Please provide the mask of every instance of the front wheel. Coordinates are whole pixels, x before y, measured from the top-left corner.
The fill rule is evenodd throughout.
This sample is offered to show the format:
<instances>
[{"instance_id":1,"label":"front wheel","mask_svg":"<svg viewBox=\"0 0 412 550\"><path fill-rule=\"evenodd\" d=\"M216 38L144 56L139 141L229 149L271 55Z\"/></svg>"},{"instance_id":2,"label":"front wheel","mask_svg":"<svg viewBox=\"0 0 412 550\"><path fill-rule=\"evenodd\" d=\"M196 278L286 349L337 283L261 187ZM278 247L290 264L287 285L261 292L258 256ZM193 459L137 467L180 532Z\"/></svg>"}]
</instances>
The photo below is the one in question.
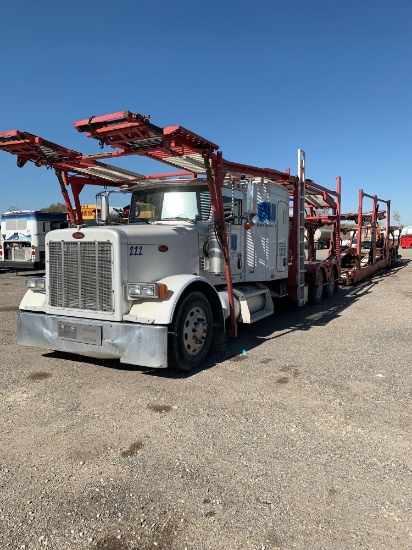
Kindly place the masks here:
<instances>
[{"instance_id":1,"label":"front wheel","mask_svg":"<svg viewBox=\"0 0 412 550\"><path fill-rule=\"evenodd\" d=\"M209 351L212 338L213 322L212 314L210 305L203 293L197 291L193 291L186 296L178 306L173 323L169 343L169 365L178 370L189 371L199 367L205 359Z\"/></svg>"}]
</instances>

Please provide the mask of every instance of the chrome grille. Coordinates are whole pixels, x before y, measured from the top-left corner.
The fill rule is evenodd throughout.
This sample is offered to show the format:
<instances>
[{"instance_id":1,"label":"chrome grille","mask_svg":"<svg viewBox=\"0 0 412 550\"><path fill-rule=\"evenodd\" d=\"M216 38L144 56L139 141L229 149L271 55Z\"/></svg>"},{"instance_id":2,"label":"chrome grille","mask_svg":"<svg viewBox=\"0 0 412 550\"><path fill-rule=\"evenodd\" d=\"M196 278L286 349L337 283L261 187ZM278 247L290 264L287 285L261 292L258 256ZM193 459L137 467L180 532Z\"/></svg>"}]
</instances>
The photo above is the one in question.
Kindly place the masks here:
<instances>
[{"instance_id":1,"label":"chrome grille","mask_svg":"<svg viewBox=\"0 0 412 550\"><path fill-rule=\"evenodd\" d=\"M88 310L108 312L113 311L112 286L112 244L106 241L82 242L51 242L49 244L49 295L50 305L54 307L70 308Z\"/></svg>"}]
</instances>

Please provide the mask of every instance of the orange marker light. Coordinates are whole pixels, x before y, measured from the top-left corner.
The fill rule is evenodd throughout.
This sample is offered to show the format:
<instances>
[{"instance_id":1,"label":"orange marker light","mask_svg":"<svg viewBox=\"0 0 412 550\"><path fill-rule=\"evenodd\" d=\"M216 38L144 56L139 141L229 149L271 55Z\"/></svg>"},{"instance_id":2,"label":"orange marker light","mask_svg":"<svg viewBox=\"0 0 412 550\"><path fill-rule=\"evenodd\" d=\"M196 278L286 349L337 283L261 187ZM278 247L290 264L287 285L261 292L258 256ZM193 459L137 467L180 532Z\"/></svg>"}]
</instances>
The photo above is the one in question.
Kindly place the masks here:
<instances>
[{"instance_id":1,"label":"orange marker light","mask_svg":"<svg viewBox=\"0 0 412 550\"><path fill-rule=\"evenodd\" d=\"M158 297L162 299L167 297L168 289L167 285L162 283L158 283Z\"/></svg>"}]
</instances>

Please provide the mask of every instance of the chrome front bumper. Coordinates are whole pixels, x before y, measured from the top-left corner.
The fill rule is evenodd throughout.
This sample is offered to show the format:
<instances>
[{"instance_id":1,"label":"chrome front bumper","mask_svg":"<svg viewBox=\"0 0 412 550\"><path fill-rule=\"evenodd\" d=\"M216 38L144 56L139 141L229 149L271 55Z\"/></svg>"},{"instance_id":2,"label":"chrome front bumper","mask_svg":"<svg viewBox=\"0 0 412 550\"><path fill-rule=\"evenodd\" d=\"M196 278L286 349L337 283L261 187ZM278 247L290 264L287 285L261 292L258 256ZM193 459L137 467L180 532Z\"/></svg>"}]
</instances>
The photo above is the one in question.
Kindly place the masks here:
<instances>
[{"instance_id":1,"label":"chrome front bumper","mask_svg":"<svg viewBox=\"0 0 412 550\"><path fill-rule=\"evenodd\" d=\"M117 322L51 315L19 310L18 315L17 340L18 344L77 354L89 357L108 359L120 359L120 362L135 365L151 367L167 367L167 326L153 325L146 325L134 323Z\"/></svg>"}]
</instances>

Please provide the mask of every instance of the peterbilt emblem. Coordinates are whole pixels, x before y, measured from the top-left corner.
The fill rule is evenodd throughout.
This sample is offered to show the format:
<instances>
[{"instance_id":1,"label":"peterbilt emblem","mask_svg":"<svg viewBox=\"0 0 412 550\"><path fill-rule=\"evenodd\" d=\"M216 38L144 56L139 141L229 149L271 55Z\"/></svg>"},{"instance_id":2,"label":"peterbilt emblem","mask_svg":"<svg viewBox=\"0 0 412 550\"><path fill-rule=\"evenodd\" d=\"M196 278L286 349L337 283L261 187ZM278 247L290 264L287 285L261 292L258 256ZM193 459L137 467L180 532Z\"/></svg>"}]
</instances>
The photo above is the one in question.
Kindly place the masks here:
<instances>
[{"instance_id":1,"label":"peterbilt emblem","mask_svg":"<svg viewBox=\"0 0 412 550\"><path fill-rule=\"evenodd\" d=\"M86 235L82 232L74 232L72 235L73 238L78 239L83 239L85 236Z\"/></svg>"}]
</instances>

